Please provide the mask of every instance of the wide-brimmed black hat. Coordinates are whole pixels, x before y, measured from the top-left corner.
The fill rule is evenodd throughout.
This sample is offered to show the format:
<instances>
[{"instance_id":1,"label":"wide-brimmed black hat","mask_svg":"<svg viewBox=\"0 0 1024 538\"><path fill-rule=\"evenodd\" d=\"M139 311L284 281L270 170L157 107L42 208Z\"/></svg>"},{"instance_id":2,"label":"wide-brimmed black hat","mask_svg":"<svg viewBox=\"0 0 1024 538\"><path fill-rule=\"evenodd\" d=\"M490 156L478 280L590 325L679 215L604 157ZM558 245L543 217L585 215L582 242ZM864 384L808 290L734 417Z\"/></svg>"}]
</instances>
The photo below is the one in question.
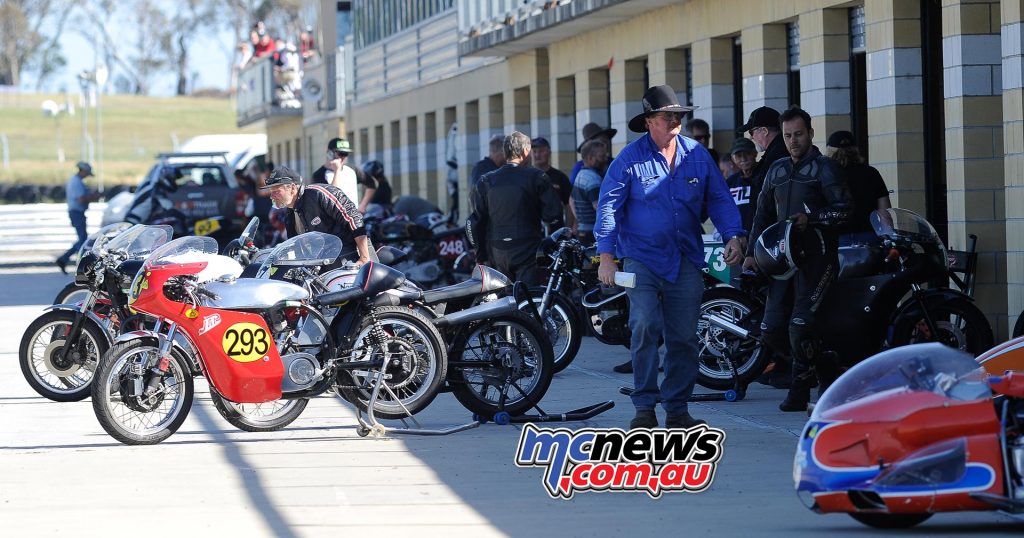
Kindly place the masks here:
<instances>
[{"instance_id":1,"label":"wide-brimmed black hat","mask_svg":"<svg viewBox=\"0 0 1024 538\"><path fill-rule=\"evenodd\" d=\"M277 185L288 184L295 184L300 185L303 183L301 175L287 166L283 165L279 165L274 170L270 176L266 180L264 185L260 190L266 190Z\"/></svg>"},{"instance_id":2,"label":"wide-brimmed black hat","mask_svg":"<svg viewBox=\"0 0 1024 538\"><path fill-rule=\"evenodd\" d=\"M657 112L670 112L685 113L696 109L698 107L680 105L675 92L671 86L667 85L661 85L649 88L644 94L642 101L643 108L643 112L635 116L629 121L628 126L631 131L639 133L643 133L648 131L645 121L645 118Z\"/></svg>"},{"instance_id":3,"label":"wide-brimmed black hat","mask_svg":"<svg viewBox=\"0 0 1024 538\"><path fill-rule=\"evenodd\" d=\"M583 141L579 145L577 148L577 152L581 152L583 146L586 142L604 134L606 134L610 141L617 133L617 129L611 128L604 128L594 122L590 122L582 128Z\"/></svg>"}]
</instances>

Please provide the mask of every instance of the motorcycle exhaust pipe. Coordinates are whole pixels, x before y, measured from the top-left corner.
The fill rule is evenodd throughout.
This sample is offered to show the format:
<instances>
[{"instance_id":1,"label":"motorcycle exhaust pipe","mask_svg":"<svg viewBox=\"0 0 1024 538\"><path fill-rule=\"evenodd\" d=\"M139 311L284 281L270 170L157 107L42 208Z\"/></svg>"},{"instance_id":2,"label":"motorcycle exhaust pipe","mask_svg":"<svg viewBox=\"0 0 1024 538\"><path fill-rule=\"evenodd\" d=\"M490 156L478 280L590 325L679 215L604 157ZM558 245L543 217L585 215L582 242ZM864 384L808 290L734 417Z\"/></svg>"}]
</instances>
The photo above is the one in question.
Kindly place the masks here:
<instances>
[{"instance_id":1,"label":"motorcycle exhaust pipe","mask_svg":"<svg viewBox=\"0 0 1024 538\"><path fill-rule=\"evenodd\" d=\"M713 325L743 339L749 338L750 332L747 330L716 314L708 313L704 313L701 317Z\"/></svg>"},{"instance_id":2,"label":"motorcycle exhaust pipe","mask_svg":"<svg viewBox=\"0 0 1024 538\"><path fill-rule=\"evenodd\" d=\"M436 319L432 320L437 327L444 327L463 324L471 322L508 314L518 311L518 303L514 297L505 297L498 300L485 303L463 310L452 313Z\"/></svg>"}]
</instances>

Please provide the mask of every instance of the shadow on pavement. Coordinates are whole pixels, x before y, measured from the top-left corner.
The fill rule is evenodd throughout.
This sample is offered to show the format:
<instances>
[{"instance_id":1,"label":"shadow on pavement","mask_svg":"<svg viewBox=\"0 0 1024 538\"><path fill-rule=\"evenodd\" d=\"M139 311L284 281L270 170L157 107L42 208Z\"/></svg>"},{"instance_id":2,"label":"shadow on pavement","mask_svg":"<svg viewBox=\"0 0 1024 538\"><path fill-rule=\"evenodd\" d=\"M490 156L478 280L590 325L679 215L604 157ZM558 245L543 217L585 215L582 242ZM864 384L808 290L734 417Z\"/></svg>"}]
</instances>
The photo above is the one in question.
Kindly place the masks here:
<instances>
[{"instance_id":1,"label":"shadow on pavement","mask_svg":"<svg viewBox=\"0 0 1024 538\"><path fill-rule=\"evenodd\" d=\"M0 298L0 306L43 305L49 305L60 290L67 284L73 281L73 274L65 275L55 269L53 271L21 272L0 273Z\"/></svg>"}]
</instances>

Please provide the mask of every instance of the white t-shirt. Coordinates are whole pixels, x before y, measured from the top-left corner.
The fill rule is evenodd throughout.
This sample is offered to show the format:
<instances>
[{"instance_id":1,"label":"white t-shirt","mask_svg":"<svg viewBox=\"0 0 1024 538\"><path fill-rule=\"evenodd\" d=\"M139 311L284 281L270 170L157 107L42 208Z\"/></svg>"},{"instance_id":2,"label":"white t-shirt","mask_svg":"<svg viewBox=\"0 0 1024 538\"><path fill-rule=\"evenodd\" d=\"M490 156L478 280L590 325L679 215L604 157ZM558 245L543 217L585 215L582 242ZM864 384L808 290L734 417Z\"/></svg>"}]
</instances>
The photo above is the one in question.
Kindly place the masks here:
<instances>
[{"instance_id":1,"label":"white t-shirt","mask_svg":"<svg viewBox=\"0 0 1024 538\"><path fill-rule=\"evenodd\" d=\"M359 202L357 187L357 177L355 172L351 167L343 166L341 172L336 176L334 172L329 169L325 171L325 178L327 182L340 189L352 202L358 206Z\"/></svg>"}]
</instances>

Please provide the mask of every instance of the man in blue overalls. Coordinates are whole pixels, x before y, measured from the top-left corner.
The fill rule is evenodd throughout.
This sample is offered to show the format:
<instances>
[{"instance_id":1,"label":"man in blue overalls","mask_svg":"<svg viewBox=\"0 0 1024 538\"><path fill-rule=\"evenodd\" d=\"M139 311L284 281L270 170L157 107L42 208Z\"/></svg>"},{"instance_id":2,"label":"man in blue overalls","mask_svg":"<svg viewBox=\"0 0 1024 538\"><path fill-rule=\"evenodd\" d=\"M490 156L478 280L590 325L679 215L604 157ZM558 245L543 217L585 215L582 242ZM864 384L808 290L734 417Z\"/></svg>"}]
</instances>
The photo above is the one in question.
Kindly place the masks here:
<instances>
[{"instance_id":1,"label":"man in blue overalls","mask_svg":"<svg viewBox=\"0 0 1024 538\"><path fill-rule=\"evenodd\" d=\"M697 325L703 288L702 270L704 263L701 222L703 206L726 242L725 261L732 266L742 261L745 236L738 211L717 165L705 148L696 141L680 134L682 114L694 108L680 105L672 88L666 85L649 88L643 98L643 112L629 121L630 130L647 134L626 146L608 169L601 188L594 233L600 258L599 279L610 286L614 281L616 255L624 260L624 271L636 274L636 287L626 290L630 301L631 352L635 384L632 400L637 412L630 428L657 428L655 409L659 396L666 413L666 428L685 428L705 422L689 415L687 402L693 391L699 365ZM663 383L658 387L659 341L663 337L666 348Z\"/></svg>"}]
</instances>

